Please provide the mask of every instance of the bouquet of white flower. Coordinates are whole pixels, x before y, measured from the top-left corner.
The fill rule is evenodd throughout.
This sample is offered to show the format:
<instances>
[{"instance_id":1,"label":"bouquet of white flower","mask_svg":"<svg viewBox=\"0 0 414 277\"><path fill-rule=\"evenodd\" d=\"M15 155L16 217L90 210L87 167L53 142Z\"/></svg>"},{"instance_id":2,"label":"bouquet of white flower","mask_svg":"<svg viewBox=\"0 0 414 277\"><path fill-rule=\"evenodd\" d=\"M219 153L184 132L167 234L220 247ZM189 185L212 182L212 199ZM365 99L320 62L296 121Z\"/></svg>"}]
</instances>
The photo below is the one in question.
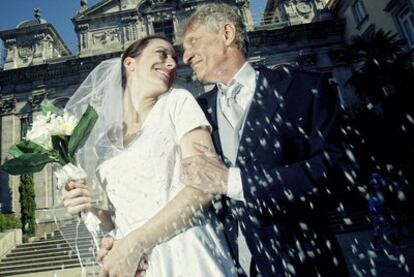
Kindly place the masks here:
<instances>
[{"instance_id":1,"label":"bouquet of white flower","mask_svg":"<svg viewBox=\"0 0 414 277\"><path fill-rule=\"evenodd\" d=\"M54 173L58 180L56 188L59 194L64 186L70 179L81 179L87 177L85 171L76 165L75 154L86 142L98 118L98 115L93 107L89 105L83 115L79 120L74 116L65 111L57 109L48 99L41 102L42 114L35 118L30 129L27 133L25 138L18 143L11 146L8 152L13 157L2 164L0 169L12 175L18 175L38 172L42 170L46 164L53 163L54 167ZM86 226L91 232L95 246L98 250L99 244L99 219L89 211L83 211L76 219L75 242L70 242L70 244L75 250L83 270L81 253L78 248L78 229L81 222L80 217L85 222ZM60 221L55 218L58 227Z\"/></svg>"},{"instance_id":2,"label":"bouquet of white flower","mask_svg":"<svg viewBox=\"0 0 414 277\"><path fill-rule=\"evenodd\" d=\"M57 163L62 167L68 164L76 165L76 161L75 157L76 151L84 145L98 117L97 113L92 106L88 106L85 112L79 120L72 115L55 107L50 101L46 100L41 102L42 114L36 117L30 129L23 140L18 143L11 146L8 153L14 158L6 160L4 164L0 166L0 169L12 175L19 175L29 173L34 173L42 170L47 163Z\"/></svg>"}]
</instances>

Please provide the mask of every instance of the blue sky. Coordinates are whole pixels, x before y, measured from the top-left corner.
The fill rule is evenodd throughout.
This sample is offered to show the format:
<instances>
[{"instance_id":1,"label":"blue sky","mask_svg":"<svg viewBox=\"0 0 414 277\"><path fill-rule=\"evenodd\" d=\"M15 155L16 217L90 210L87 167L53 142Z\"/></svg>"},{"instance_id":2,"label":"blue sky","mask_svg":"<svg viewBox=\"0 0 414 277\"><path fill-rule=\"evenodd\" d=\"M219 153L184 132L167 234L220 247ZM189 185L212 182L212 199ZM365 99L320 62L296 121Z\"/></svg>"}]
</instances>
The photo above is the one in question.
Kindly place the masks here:
<instances>
[{"instance_id":1,"label":"blue sky","mask_svg":"<svg viewBox=\"0 0 414 277\"><path fill-rule=\"evenodd\" d=\"M0 0L0 30L3 30L15 28L17 24L22 21L35 18L33 8L40 8L41 12L41 16L54 26L73 53L77 53L77 42L74 28L70 19L76 14L80 6L80 0ZM251 0L252 13L257 14L263 11L265 5L267 0ZM89 6L91 6L101 1L102 0L89 0Z\"/></svg>"}]
</instances>

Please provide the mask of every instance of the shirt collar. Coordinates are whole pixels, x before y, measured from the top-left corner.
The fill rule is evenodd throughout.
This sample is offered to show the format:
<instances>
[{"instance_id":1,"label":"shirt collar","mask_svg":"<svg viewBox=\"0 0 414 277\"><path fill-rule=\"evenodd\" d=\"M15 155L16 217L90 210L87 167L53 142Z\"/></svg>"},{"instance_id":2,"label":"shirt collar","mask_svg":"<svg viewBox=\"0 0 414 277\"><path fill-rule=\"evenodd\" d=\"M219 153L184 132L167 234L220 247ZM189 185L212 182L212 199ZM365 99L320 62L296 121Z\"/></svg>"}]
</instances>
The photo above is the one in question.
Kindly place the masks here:
<instances>
[{"instance_id":1,"label":"shirt collar","mask_svg":"<svg viewBox=\"0 0 414 277\"><path fill-rule=\"evenodd\" d=\"M229 83L230 85L234 80L236 81L242 85L243 87L247 87L250 91L254 92L256 87L256 72L249 62L245 62ZM220 91L224 88L227 88L227 86L222 83L217 84L217 85Z\"/></svg>"}]
</instances>

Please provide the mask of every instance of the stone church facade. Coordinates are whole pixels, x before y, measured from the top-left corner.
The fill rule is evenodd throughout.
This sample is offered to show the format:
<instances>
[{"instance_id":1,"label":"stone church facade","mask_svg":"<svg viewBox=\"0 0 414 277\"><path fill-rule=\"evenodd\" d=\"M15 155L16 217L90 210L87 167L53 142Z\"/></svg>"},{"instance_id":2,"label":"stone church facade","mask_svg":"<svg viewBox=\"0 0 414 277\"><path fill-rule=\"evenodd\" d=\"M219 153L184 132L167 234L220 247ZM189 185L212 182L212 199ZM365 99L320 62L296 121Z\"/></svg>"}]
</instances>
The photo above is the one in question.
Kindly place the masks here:
<instances>
[{"instance_id":1,"label":"stone church facade","mask_svg":"<svg viewBox=\"0 0 414 277\"><path fill-rule=\"evenodd\" d=\"M72 54L53 26L40 16L40 11L35 12L35 19L21 22L13 30L0 30L0 36L7 49L4 68L0 73L0 143L1 163L6 159L8 148L21 139L24 127L41 111L39 105L45 97L60 107L64 106L68 99L91 70L104 59L120 56L123 50L136 40L151 34L162 34L174 41L179 22L189 15L198 5L210 2L201 0L103 0L93 6L88 6L87 0L82 0L79 12L71 19L78 37L78 54ZM255 65L263 65L274 68L282 66L303 68L313 70L332 72L334 86L337 82L340 88L345 82L350 70L344 62L343 23L332 18L326 9L323 0L268 0L264 16L260 23L254 23L249 7L249 0L230 0L225 2L238 8L248 29L250 42L249 61ZM34 174L36 201L37 237L54 229L53 217L50 212L56 200L53 189L55 182L51 167L47 166L43 171ZM0 207L2 213L20 213L19 192L20 178L0 172ZM211 87L202 85L196 81L190 69L180 61L178 68L178 84L187 88L196 96ZM342 91L341 95L345 103L352 101L351 96ZM178 57L183 53L179 44L174 42Z\"/></svg>"}]
</instances>

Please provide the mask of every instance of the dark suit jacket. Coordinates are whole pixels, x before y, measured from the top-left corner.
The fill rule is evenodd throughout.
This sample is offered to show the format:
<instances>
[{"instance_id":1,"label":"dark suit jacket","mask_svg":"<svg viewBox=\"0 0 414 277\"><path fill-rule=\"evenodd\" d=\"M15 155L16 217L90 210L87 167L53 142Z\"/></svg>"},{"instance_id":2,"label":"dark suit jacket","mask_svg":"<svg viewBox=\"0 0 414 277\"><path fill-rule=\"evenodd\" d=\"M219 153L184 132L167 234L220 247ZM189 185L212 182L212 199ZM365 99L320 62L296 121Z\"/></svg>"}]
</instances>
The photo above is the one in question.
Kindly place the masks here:
<instances>
[{"instance_id":1,"label":"dark suit jacket","mask_svg":"<svg viewBox=\"0 0 414 277\"><path fill-rule=\"evenodd\" d=\"M342 256L336 241L329 231L323 215L318 213L319 196L325 193L331 184L330 170L343 154L339 145L339 107L337 95L329 89L326 75L306 71L292 70L288 73L282 70L272 70L261 66L254 97L248 113L240 142L236 164L240 169L246 203L227 198L222 209L217 213L225 223L226 235L234 255L237 254L236 236L238 220L253 256L253 261L263 276L282 276L294 271L297 276L316 276L317 272L325 274L346 272ZM217 88L199 97L198 101L212 126L212 134L217 153L222 153L219 137L216 112ZM339 266L331 265L336 256Z\"/></svg>"}]
</instances>

